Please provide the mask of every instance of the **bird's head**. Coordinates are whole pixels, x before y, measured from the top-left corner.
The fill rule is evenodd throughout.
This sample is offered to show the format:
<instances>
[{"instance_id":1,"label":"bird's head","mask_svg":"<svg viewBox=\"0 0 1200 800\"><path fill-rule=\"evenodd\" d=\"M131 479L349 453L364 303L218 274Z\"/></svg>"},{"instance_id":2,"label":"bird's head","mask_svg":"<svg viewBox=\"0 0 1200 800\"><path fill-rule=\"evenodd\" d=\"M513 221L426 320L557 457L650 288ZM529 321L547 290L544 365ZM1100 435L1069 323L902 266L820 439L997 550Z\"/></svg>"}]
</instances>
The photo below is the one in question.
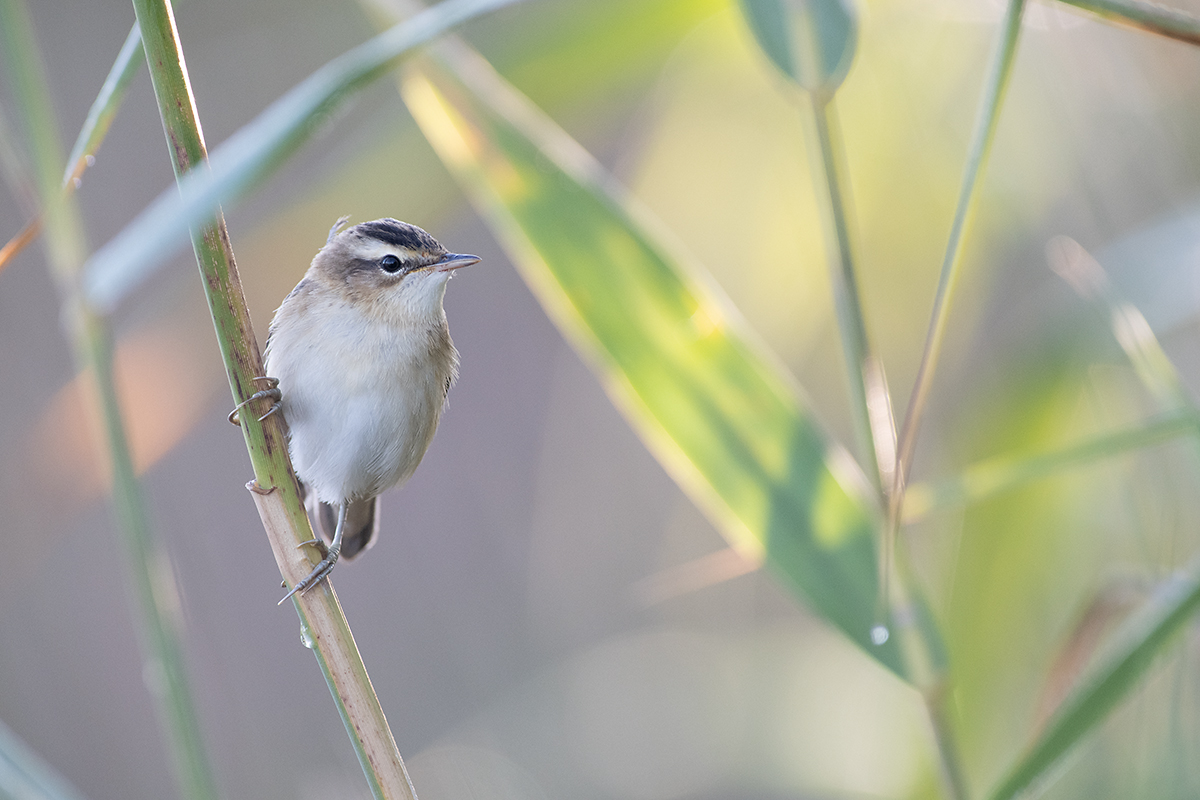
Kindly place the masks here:
<instances>
[{"instance_id":1,"label":"bird's head","mask_svg":"<svg viewBox=\"0 0 1200 800\"><path fill-rule=\"evenodd\" d=\"M343 217L332 227L326 244L314 259L310 273L351 302L362 306L364 313L417 322L423 320L440 318L446 283L455 270L477 263L480 259L476 256L448 252L436 239L419 227L391 218L384 218L344 228L347 218Z\"/></svg>"}]
</instances>

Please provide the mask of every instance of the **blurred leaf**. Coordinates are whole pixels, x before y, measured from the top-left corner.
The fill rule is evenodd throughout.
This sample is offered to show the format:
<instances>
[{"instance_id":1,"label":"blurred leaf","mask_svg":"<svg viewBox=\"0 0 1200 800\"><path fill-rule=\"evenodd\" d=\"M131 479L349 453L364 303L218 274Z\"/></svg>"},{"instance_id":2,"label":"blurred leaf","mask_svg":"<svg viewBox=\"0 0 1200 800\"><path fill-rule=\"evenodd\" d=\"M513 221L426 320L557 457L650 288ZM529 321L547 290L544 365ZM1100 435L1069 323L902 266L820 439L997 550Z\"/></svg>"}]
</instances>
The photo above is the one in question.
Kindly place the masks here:
<instances>
[{"instance_id":1,"label":"blurred leaf","mask_svg":"<svg viewBox=\"0 0 1200 800\"><path fill-rule=\"evenodd\" d=\"M1102 656L1058 709L1034 744L989 797L993 800L1007 800L1025 791L1100 722L1137 685L1138 681L1170 642L1172 636L1200 606L1200 563L1194 562L1187 571L1164 582L1145 605L1120 627Z\"/></svg>"},{"instance_id":2,"label":"blurred leaf","mask_svg":"<svg viewBox=\"0 0 1200 800\"><path fill-rule=\"evenodd\" d=\"M590 358L614 400L660 462L743 555L764 561L818 612L893 671L903 673L895 639L877 648L868 640L876 609L877 575L874 539L880 521L863 477L844 450L830 442L782 368L743 329L741 321L696 266L684 263L661 244L648 221L589 155L500 78L479 57L460 47L452 50L459 81L434 73L407 73L401 89L412 113L439 154L461 181L560 330Z\"/></svg>"},{"instance_id":3,"label":"blurred leaf","mask_svg":"<svg viewBox=\"0 0 1200 800\"><path fill-rule=\"evenodd\" d=\"M81 800L82 796L71 784L32 750L4 724L0 722L0 797L21 800Z\"/></svg>"},{"instance_id":4,"label":"blurred leaf","mask_svg":"<svg viewBox=\"0 0 1200 800\"><path fill-rule=\"evenodd\" d=\"M831 97L848 73L854 55L857 33L855 16L844 0L741 0L741 6L750 28L766 55L785 76L805 90L824 97Z\"/></svg>"},{"instance_id":5,"label":"blurred leaf","mask_svg":"<svg viewBox=\"0 0 1200 800\"><path fill-rule=\"evenodd\" d=\"M445 0L334 59L294 87L210 154L210 169L196 169L157 198L148 208L88 260L83 280L85 299L101 313L108 313L188 239L190 230L210 220L218 207L227 204L261 182L302 145L339 106L355 92L386 73L413 50L462 22L510 4L518 0Z\"/></svg>"}]
</instances>

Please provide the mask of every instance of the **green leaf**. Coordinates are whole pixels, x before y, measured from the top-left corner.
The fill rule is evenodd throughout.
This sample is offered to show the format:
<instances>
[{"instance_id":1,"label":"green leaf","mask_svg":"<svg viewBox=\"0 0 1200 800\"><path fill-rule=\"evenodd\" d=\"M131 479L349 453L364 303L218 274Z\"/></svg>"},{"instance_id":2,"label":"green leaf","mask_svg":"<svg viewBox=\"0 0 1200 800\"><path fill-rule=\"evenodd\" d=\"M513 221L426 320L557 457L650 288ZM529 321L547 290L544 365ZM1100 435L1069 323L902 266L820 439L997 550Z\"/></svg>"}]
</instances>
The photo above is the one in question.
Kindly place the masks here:
<instances>
[{"instance_id":1,"label":"green leaf","mask_svg":"<svg viewBox=\"0 0 1200 800\"><path fill-rule=\"evenodd\" d=\"M857 29L855 16L845 0L741 0L741 6L750 28L765 54L784 75L805 90L826 97L832 96L848 73L856 47Z\"/></svg>"},{"instance_id":2,"label":"green leaf","mask_svg":"<svg viewBox=\"0 0 1200 800\"><path fill-rule=\"evenodd\" d=\"M1136 685L1158 656L1171 642L1172 635L1200 608L1200 562L1194 562L1187 571L1164 582L1145 606L1118 630L1096 664L1061 705L1037 740L990 795L991 800L1007 800L1021 794L1058 762L1061 757L1104 719L1107 715Z\"/></svg>"},{"instance_id":3,"label":"green leaf","mask_svg":"<svg viewBox=\"0 0 1200 800\"><path fill-rule=\"evenodd\" d=\"M821 615L892 670L903 673L896 637L878 648L869 641L878 594L875 538L880 519L866 482L843 448L831 443L786 373L752 336L698 268L673 254L652 231L653 226L588 154L469 51L456 47L453 59L466 83L431 72L407 74L402 89L409 108L438 153L464 185L557 326L590 360L615 402L655 456L743 555L762 560Z\"/></svg>"}]
</instances>

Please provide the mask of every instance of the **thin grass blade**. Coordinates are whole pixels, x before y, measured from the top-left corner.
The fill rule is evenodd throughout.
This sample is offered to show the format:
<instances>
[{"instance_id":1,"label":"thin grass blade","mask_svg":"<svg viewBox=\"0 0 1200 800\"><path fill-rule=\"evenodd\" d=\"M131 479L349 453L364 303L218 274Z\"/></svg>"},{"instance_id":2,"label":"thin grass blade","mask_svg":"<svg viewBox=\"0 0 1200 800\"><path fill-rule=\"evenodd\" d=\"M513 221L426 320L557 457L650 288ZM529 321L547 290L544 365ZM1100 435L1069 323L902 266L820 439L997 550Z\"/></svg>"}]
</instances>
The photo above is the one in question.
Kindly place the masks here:
<instances>
[{"instance_id":1,"label":"thin grass blade","mask_svg":"<svg viewBox=\"0 0 1200 800\"><path fill-rule=\"evenodd\" d=\"M86 117L72 150L67 159L67 166L63 178L63 187L71 187L89 165L107 134L124 98L129 84L145 61L139 27L135 22Z\"/></svg>"}]
</instances>

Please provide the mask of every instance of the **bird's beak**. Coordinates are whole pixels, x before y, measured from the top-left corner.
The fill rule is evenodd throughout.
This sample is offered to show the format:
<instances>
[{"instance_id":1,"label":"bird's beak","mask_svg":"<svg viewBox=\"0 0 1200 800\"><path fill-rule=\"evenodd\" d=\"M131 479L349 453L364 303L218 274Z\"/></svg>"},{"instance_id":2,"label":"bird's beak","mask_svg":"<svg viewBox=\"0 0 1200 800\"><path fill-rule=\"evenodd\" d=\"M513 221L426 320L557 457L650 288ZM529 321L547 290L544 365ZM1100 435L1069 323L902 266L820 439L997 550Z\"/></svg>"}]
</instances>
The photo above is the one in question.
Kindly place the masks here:
<instances>
[{"instance_id":1,"label":"bird's beak","mask_svg":"<svg viewBox=\"0 0 1200 800\"><path fill-rule=\"evenodd\" d=\"M477 256L467 254L447 253L438 261L431 265L434 270L441 272L449 272L478 263L481 259Z\"/></svg>"}]
</instances>

